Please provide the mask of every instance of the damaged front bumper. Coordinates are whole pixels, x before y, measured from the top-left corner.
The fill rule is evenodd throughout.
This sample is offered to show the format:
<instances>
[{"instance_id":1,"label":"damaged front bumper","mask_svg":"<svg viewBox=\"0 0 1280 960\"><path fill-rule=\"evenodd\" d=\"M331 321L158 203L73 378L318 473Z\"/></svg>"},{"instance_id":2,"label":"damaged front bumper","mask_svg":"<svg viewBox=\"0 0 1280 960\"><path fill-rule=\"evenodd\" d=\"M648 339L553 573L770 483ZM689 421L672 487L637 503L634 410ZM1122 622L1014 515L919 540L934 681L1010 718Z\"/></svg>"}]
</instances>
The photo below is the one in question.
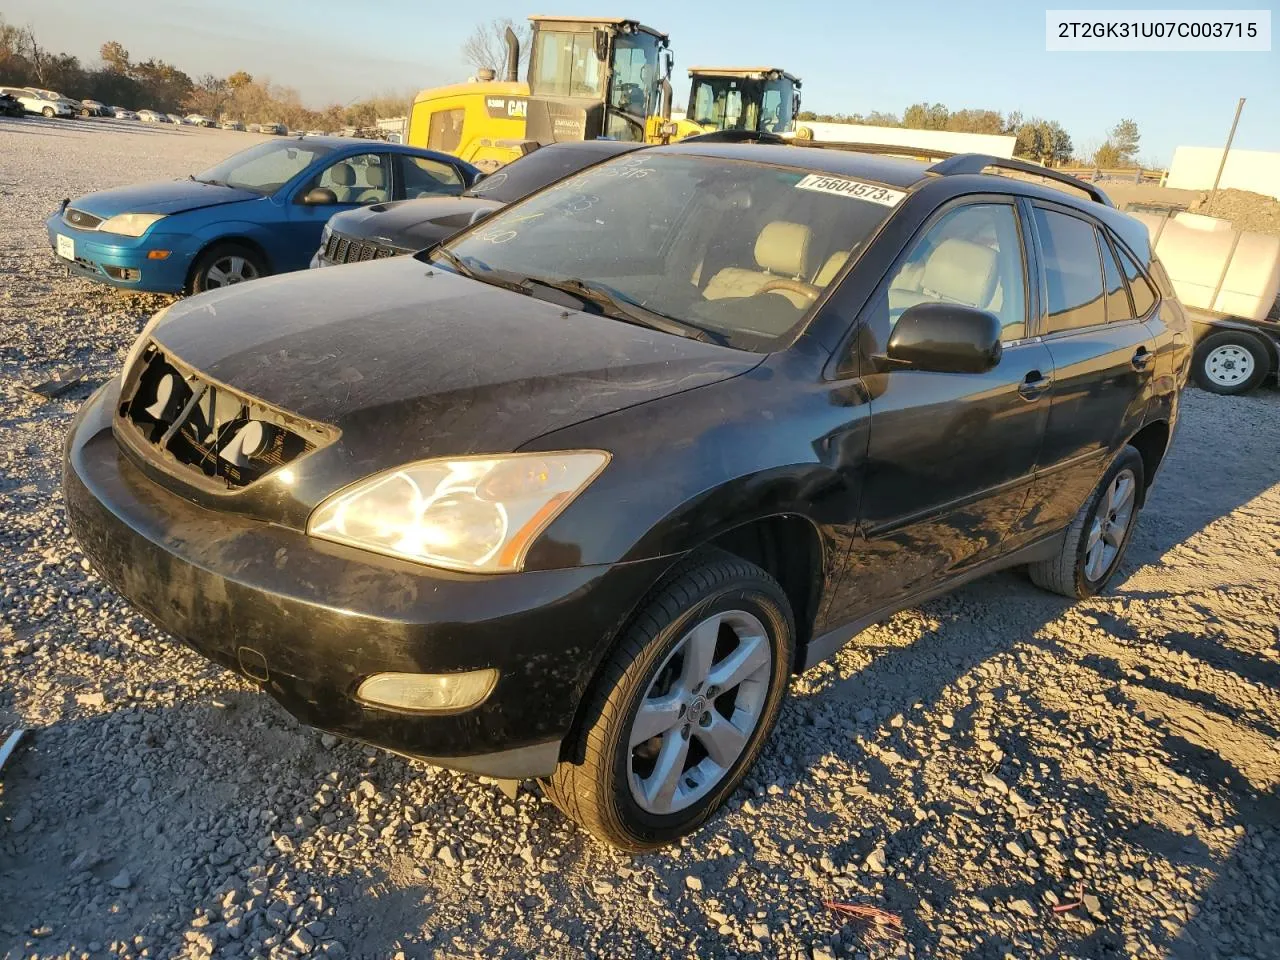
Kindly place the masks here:
<instances>
[{"instance_id":1,"label":"damaged front bumper","mask_svg":"<svg viewBox=\"0 0 1280 960\"><path fill-rule=\"evenodd\" d=\"M444 766L500 778L520 779L551 774L581 697L609 641L670 559L493 576L455 574L311 539L297 530L195 505L145 476L120 449L110 427L119 389L112 382L98 391L78 414L65 446L63 490L72 531L98 573L153 621L211 659L251 678L304 723ZM380 672L448 674L496 669L494 690L475 708L446 715L403 712L362 703L355 694L363 680Z\"/></svg>"}]
</instances>

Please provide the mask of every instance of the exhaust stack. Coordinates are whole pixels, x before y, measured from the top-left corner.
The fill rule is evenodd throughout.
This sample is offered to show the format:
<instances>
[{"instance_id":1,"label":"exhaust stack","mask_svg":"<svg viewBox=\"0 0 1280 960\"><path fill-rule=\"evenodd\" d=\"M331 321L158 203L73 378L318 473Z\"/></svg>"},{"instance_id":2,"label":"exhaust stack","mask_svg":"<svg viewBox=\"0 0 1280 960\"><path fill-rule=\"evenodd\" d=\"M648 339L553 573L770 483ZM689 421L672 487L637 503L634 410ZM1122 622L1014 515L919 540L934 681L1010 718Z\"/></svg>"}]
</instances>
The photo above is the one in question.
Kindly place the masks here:
<instances>
[{"instance_id":1,"label":"exhaust stack","mask_svg":"<svg viewBox=\"0 0 1280 960\"><path fill-rule=\"evenodd\" d=\"M504 79L509 82L517 82L520 54L520 44L515 32L508 26L505 31L505 37L507 48L507 58L505 75Z\"/></svg>"}]
</instances>

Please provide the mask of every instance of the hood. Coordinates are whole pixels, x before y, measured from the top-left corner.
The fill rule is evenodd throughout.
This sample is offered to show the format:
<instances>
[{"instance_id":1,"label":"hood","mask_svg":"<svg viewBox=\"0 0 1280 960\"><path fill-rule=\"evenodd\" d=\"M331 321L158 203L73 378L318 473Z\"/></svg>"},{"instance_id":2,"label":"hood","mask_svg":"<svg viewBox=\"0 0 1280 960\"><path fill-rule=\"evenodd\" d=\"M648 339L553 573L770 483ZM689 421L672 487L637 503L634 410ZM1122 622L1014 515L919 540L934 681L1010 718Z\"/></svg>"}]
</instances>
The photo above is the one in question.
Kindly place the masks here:
<instances>
[{"instance_id":1,"label":"hood","mask_svg":"<svg viewBox=\"0 0 1280 960\"><path fill-rule=\"evenodd\" d=\"M171 214L218 205L260 198L260 194L246 190L188 180L176 180L149 183L113 189L83 196L72 201L71 206L105 219L120 213L150 213Z\"/></svg>"},{"instance_id":2,"label":"hood","mask_svg":"<svg viewBox=\"0 0 1280 960\"><path fill-rule=\"evenodd\" d=\"M736 376L757 366L763 356L662 333L602 316L580 312L430 267L407 256L270 278L201 295L174 305L152 334L166 349L205 375L293 414L340 428L342 451L355 475L421 458L514 450L545 433L653 399Z\"/></svg>"},{"instance_id":3,"label":"hood","mask_svg":"<svg viewBox=\"0 0 1280 960\"><path fill-rule=\"evenodd\" d=\"M476 211L493 211L504 205L496 201L462 196L429 198L383 203L337 214L328 222L333 231L352 238L376 240L407 249L420 249L446 237L469 225Z\"/></svg>"}]
</instances>

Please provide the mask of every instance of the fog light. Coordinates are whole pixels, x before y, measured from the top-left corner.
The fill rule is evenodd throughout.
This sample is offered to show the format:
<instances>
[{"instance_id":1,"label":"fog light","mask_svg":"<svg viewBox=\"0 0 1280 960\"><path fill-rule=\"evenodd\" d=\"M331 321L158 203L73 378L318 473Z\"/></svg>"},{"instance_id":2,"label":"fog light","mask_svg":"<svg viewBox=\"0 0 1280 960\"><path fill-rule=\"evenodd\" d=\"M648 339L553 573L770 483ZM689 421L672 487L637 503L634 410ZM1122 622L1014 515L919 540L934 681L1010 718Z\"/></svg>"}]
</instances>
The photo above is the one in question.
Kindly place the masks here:
<instances>
[{"instance_id":1,"label":"fog light","mask_svg":"<svg viewBox=\"0 0 1280 960\"><path fill-rule=\"evenodd\" d=\"M357 699L368 704L406 711L432 713L454 713L477 706L487 698L495 686L498 674L493 668L461 673L445 674L387 673L376 674L364 680L357 691Z\"/></svg>"},{"instance_id":2,"label":"fog light","mask_svg":"<svg viewBox=\"0 0 1280 960\"><path fill-rule=\"evenodd\" d=\"M148 259L155 260L162 260L167 259L171 252L168 250L152 250L148 252Z\"/></svg>"}]
</instances>

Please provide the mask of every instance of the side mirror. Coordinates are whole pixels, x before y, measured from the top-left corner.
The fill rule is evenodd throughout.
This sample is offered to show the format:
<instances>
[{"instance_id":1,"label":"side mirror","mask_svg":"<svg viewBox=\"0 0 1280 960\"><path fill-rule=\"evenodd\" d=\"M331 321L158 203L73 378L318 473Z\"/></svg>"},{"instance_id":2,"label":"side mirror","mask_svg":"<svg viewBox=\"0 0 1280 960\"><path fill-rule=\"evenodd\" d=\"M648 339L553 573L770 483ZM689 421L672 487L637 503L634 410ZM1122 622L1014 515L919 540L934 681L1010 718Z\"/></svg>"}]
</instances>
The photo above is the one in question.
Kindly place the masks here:
<instances>
[{"instance_id":1,"label":"side mirror","mask_svg":"<svg viewBox=\"0 0 1280 960\"><path fill-rule=\"evenodd\" d=\"M886 351L886 358L892 366L944 373L983 373L997 366L1002 354L1000 321L991 313L962 305L930 302L918 304L909 308L901 315L890 336Z\"/></svg>"},{"instance_id":2,"label":"side mirror","mask_svg":"<svg viewBox=\"0 0 1280 960\"><path fill-rule=\"evenodd\" d=\"M480 183L490 175L484 172L480 172L473 180L471 184L473 186Z\"/></svg>"},{"instance_id":3,"label":"side mirror","mask_svg":"<svg viewBox=\"0 0 1280 960\"><path fill-rule=\"evenodd\" d=\"M474 224L480 220L486 218L494 212L494 208L483 208L475 210L470 218L468 226Z\"/></svg>"},{"instance_id":4,"label":"side mirror","mask_svg":"<svg viewBox=\"0 0 1280 960\"><path fill-rule=\"evenodd\" d=\"M321 187L316 187L307 192L301 199L301 202L306 205L331 205L337 203L337 197L335 192L329 188Z\"/></svg>"},{"instance_id":5,"label":"side mirror","mask_svg":"<svg viewBox=\"0 0 1280 960\"><path fill-rule=\"evenodd\" d=\"M607 63L609 58L609 45L610 37L608 32L602 28L596 27L593 32L594 51L598 60L602 63Z\"/></svg>"}]
</instances>

